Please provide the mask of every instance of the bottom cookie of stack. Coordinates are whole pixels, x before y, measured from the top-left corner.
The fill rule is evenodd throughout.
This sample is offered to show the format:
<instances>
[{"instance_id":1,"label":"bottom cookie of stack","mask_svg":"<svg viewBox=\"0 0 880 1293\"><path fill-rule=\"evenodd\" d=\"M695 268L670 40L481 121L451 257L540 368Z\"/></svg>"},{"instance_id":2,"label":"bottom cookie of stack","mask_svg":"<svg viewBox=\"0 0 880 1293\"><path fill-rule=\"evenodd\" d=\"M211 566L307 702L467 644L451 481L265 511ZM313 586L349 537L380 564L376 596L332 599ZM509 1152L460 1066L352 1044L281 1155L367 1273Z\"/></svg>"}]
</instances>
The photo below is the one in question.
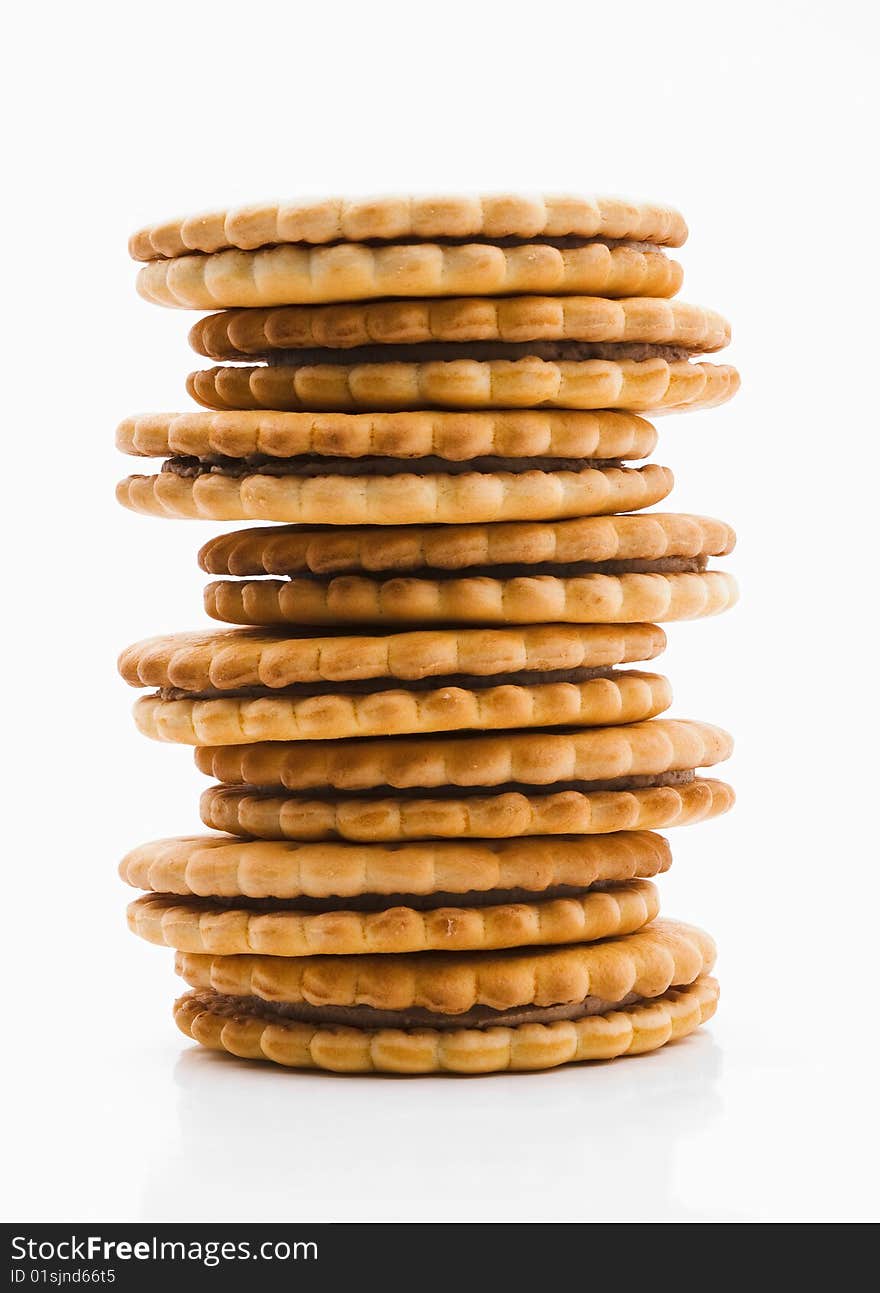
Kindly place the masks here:
<instances>
[{"instance_id":1,"label":"bottom cookie of stack","mask_svg":"<svg viewBox=\"0 0 880 1293\"><path fill-rule=\"evenodd\" d=\"M286 1066L348 1072L424 1073L449 1072L469 1074L553 1068L569 1062L606 1059L651 1051L691 1033L714 1014L719 986L709 975L715 956L713 941L700 930L671 921L657 921L637 933L599 943L509 953L400 955L364 958L215 957L179 952L177 970L194 989L175 1003L175 1020L182 1031L203 1045L249 1059L267 1059Z\"/></svg>"}]
</instances>

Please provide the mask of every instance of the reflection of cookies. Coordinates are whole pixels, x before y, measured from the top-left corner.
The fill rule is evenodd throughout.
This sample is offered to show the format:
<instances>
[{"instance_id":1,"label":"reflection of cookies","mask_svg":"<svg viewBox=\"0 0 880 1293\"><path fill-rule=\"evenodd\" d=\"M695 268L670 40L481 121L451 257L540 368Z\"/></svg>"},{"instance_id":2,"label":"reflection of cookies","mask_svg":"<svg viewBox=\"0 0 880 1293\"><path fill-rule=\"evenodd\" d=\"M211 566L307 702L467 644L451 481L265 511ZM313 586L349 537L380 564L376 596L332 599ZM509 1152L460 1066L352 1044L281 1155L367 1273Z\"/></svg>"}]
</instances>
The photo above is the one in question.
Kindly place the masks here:
<instances>
[{"instance_id":1,"label":"reflection of cookies","mask_svg":"<svg viewBox=\"0 0 880 1293\"><path fill-rule=\"evenodd\" d=\"M245 576L439 570L466 570L470 567L564 565L588 562L629 561L650 562L671 558L694 558L725 555L732 550L736 538L731 527L710 517L652 512L629 515L597 516L550 522L519 522L433 527L414 526L324 529L273 526L228 532L208 541L199 552L199 566L211 574Z\"/></svg>"},{"instance_id":2,"label":"reflection of cookies","mask_svg":"<svg viewBox=\"0 0 880 1293\"><path fill-rule=\"evenodd\" d=\"M136 289L147 300L166 306L206 310L235 307L259 307L405 297L433 297L536 294L576 294L617 298L637 296L674 297L684 278L680 264L649 244L578 241L579 245L559 247L544 241L505 246L472 242L457 246L438 243L393 244L379 247L356 243L341 243L326 247L280 245L249 251L231 250L152 261L140 268Z\"/></svg>"},{"instance_id":3,"label":"reflection of cookies","mask_svg":"<svg viewBox=\"0 0 880 1293\"><path fill-rule=\"evenodd\" d=\"M291 638L257 630L237 629L164 635L139 642L121 652L118 664L121 675L130 685L181 689L188 692L231 691L260 687L271 690L301 684L373 679L419 680L467 675L486 677L530 671L537 682L542 671L608 668L626 662L649 660L662 652L667 641L664 631L654 624L620 625L547 625L490 629L437 629L372 636L351 635Z\"/></svg>"},{"instance_id":4,"label":"reflection of cookies","mask_svg":"<svg viewBox=\"0 0 880 1293\"><path fill-rule=\"evenodd\" d=\"M445 624L626 623L685 620L719 613L736 603L737 587L732 575L718 571L696 571L688 573L628 573L617 575L592 574L566 578L551 575L517 576L506 579L477 576L436 580L412 577L374 579L359 575L343 575L327 580L314 579L218 581L205 586L205 610L214 619L241 625Z\"/></svg>"},{"instance_id":5,"label":"reflection of cookies","mask_svg":"<svg viewBox=\"0 0 880 1293\"><path fill-rule=\"evenodd\" d=\"M512 681L490 686L475 678L470 686L448 685L426 690L406 690L389 679L386 689L357 694L345 688L303 696L291 695L225 696L196 699L158 694L140 698L133 708L139 731L155 739L196 745L380 735L385 734L551 726L566 724L594 726L641 721L665 710L671 702L669 683L661 676L632 670L580 681L543 681L524 682L526 675L507 675Z\"/></svg>"},{"instance_id":6,"label":"reflection of cookies","mask_svg":"<svg viewBox=\"0 0 880 1293\"><path fill-rule=\"evenodd\" d=\"M666 497L673 485L670 469L651 463L641 468L608 467L574 470L469 472L457 475L404 473L388 476L274 476L257 472L240 477L216 472L186 476L170 470L154 476L132 475L117 485L117 500L132 510L160 516L222 520L273 520L306 524L359 525L394 525L539 520L610 513L648 507Z\"/></svg>"},{"instance_id":7,"label":"reflection of cookies","mask_svg":"<svg viewBox=\"0 0 880 1293\"><path fill-rule=\"evenodd\" d=\"M387 301L327 306L299 306L227 311L200 319L189 332L190 344L200 355L217 360L257 359L275 351L317 348L350 349L363 346L475 342L499 342L513 345L538 341L576 341L590 343L637 343L678 346L698 353L722 349L730 340L730 327L720 315L698 306L661 298L537 297L519 297Z\"/></svg>"},{"instance_id":8,"label":"reflection of cookies","mask_svg":"<svg viewBox=\"0 0 880 1293\"><path fill-rule=\"evenodd\" d=\"M720 728L698 721L660 718L647 722L591 730L508 733L501 735L464 735L316 742L271 743L198 748L194 754L200 771L224 783L303 791L343 790L351 791L390 787L398 789L522 785L546 786L555 783L611 781L622 778L655 777L668 772L714 766L728 758L734 748L731 736Z\"/></svg>"},{"instance_id":9,"label":"reflection of cookies","mask_svg":"<svg viewBox=\"0 0 880 1293\"><path fill-rule=\"evenodd\" d=\"M232 955L250 953L286 956L380 954L428 951L469 951L584 942L635 932L659 914L659 897L654 885L641 880L593 892L525 901L470 905L442 905L426 909L414 908L403 901L375 911L340 909L318 912L279 907L276 900L269 909L254 910L236 903L219 905L216 900L150 894L131 903L128 910L129 928L148 941L188 952Z\"/></svg>"},{"instance_id":10,"label":"reflection of cookies","mask_svg":"<svg viewBox=\"0 0 880 1293\"><path fill-rule=\"evenodd\" d=\"M373 197L361 199L330 198L307 202L264 203L203 213L146 226L132 235L128 245L131 257L143 261L180 256L194 251L210 253L230 248L251 249L285 243L322 244L344 242L422 240L436 239L563 238L567 237L625 239L675 246L683 245L688 231L681 214L668 206L601 196L490 194Z\"/></svg>"},{"instance_id":11,"label":"reflection of cookies","mask_svg":"<svg viewBox=\"0 0 880 1293\"><path fill-rule=\"evenodd\" d=\"M730 366L660 358L630 359L545 360L535 356L513 360L458 359L432 362L344 363L257 367L232 366L196 371L186 381L189 394L207 408L222 410L401 410L426 406L469 409L550 407L587 410L616 409L644 411L708 407L730 400L740 385L737 371Z\"/></svg>"},{"instance_id":12,"label":"reflection of cookies","mask_svg":"<svg viewBox=\"0 0 880 1293\"><path fill-rule=\"evenodd\" d=\"M633 789L552 791L545 793L516 791L468 796L357 798L328 800L258 792L234 786L211 787L201 795L202 820L213 829L270 839L382 841L432 839L507 838L516 836L563 834L596 834L645 829L654 830L701 821L728 811L734 799L730 786L711 778L697 778L670 785L662 784Z\"/></svg>"},{"instance_id":13,"label":"reflection of cookies","mask_svg":"<svg viewBox=\"0 0 880 1293\"><path fill-rule=\"evenodd\" d=\"M455 462L494 456L513 458L543 457L624 460L647 458L656 445L657 435L652 425L636 414L620 411L524 410L480 412L416 411L389 413L298 413L254 410L227 412L199 412L139 415L125 419L116 430L116 446L126 454L148 457L175 456L249 458L261 455L277 459L309 454L329 458L440 458Z\"/></svg>"},{"instance_id":14,"label":"reflection of cookies","mask_svg":"<svg viewBox=\"0 0 880 1293\"><path fill-rule=\"evenodd\" d=\"M493 841L423 841L396 845L267 841L212 835L181 837L151 841L130 851L119 865L120 877L131 886L160 893L201 896L298 899L301 906L316 898L360 903L365 895L416 898L483 894L498 901L517 890L533 897L554 890L586 889L594 885L653 877L668 869L672 859L666 839L643 831L574 839L534 837Z\"/></svg>"}]
</instances>

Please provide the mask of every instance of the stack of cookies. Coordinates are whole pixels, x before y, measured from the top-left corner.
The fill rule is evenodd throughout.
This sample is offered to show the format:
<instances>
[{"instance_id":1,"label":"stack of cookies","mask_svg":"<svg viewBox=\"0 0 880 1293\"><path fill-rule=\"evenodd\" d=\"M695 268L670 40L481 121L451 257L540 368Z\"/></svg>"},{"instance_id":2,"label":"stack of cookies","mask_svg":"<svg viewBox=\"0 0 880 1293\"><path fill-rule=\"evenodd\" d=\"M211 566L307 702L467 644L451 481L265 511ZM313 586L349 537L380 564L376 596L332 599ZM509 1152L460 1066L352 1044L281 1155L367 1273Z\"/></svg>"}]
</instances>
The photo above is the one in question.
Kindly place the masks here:
<instances>
[{"instance_id":1,"label":"stack of cookies","mask_svg":"<svg viewBox=\"0 0 880 1293\"><path fill-rule=\"evenodd\" d=\"M699 358L727 344L729 325L712 311L673 300L683 273L666 249L684 242L686 225L673 209L605 199L504 197L305 202L225 211L149 227L131 239L142 296L168 306L214 311L191 329L192 347L213 364L190 375L188 389L205 411L130 417L118 429L118 446L129 455L165 459L158 474L129 476L118 488L122 504L150 515L277 523L224 533L201 548L207 614L228 627L152 639L125 650L119 665L127 683L153 690L134 706L138 727L151 738L188 744L213 784L202 794L202 821L215 833L161 840L133 849L120 866L125 881L147 892L128 909L133 931L177 951L177 970L191 989L174 1006L179 1028L208 1047L297 1067L408 1073L533 1069L652 1050L695 1029L715 1011L712 939L695 928L660 918L656 878L670 866L669 844L655 829L702 820L731 806L732 790L706 772L730 754L730 737L706 723L662 717L672 701L668 680L646 667L666 646L661 623L717 613L736 599L731 576L707 565L734 546L729 526L703 517L645 510L670 494L671 471L648 460L658 436L642 413L699 408L729 399L739 383L735 369Z\"/></svg>"}]
</instances>

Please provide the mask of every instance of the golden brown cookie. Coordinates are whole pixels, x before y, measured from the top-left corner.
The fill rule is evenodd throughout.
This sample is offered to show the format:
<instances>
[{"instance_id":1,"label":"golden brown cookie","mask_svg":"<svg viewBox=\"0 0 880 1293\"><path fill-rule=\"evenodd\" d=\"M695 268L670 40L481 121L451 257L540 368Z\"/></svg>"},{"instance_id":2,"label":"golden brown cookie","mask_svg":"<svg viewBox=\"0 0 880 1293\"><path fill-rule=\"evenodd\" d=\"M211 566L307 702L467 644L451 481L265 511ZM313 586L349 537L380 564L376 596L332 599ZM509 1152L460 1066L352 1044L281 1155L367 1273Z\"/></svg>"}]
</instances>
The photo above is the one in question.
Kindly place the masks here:
<instances>
[{"instance_id":1,"label":"golden brown cookie","mask_svg":"<svg viewBox=\"0 0 880 1293\"><path fill-rule=\"evenodd\" d=\"M227 784L293 791L361 791L388 788L406 790L445 787L547 787L556 784L612 783L622 778L654 778L666 773L713 766L729 758L734 744L727 731L699 721L659 718L652 721L599 729L539 732L510 732L503 735L466 735L313 742L268 743L217 747L203 746L194 751L196 764L203 773Z\"/></svg>"},{"instance_id":2,"label":"golden brown cookie","mask_svg":"<svg viewBox=\"0 0 880 1293\"><path fill-rule=\"evenodd\" d=\"M635 414L622 411L521 410L482 412L412 411L390 413L306 413L247 410L228 412L150 413L126 418L116 430L116 445L125 454L147 457L183 456L199 458L287 458L303 455L330 458L373 459L377 458L442 459L457 462L486 457L583 459L620 461L645 458L654 450L658 436L649 422Z\"/></svg>"},{"instance_id":3,"label":"golden brown cookie","mask_svg":"<svg viewBox=\"0 0 880 1293\"><path fill-rule=\"evenodd\" d=\"M231 531L209 540L199 552L199 565L207 572L220 575L247 576L468 569L519 564L532 567L569 566L576 563L655 562L673 558L698 558L727 555L735 545L734 529L722 521L700 516L652 512L623 515L585 517L552 522L520 522L433 527L410 526L331 529L276 526Z\"/></svg>"},{"instance_id":4,"label":"golden brown cookie","mask_svg":"<svg viewBox=\"0 0 880 1293\"><path fill-rule=\"evenodd\" d=\"M694 769L710 767L730 756L731 738L720 729L680 720L658 720L585 732L514 733L504 737L456 737L414 741L321 741L313 745L268 743L240 749L198 749L195 760L201 770L226 782L203 793L202 820L214 829L266 839L500 839L517 835L606 834L612 831L662 828L717 815L732 806L734 792L722 782L694 776Z\"/></svg>"},{"instance_id":5,"label":"golden brown cookie","mask_svg":"<svg viewBox=\"0 0 880 1293\"><path fill-rule=\"evenodd\" d=\"M516 359L458 359L421 362L383 362L217 367L189 374L186 389L197 402L213 410L403 410L428 406L462 409L550 408L655 411L709 407L728 401L738 390L739 378L736 368L677 358L546 360L533 355Z\"/></svg>"},{"instance_id":6,"label":"golden brown cookie","mask_svg":"<svg viewBox=\"0 0 880 1293\"><path fill-rule=\"evenodd\" d=\"M131 687L177 688L187 692L232 691L261 687L272 691L298 684L319 684L372 679L419 680L467 675L485 677L525 672L538 676L543 672L587 668L607 669L622 663L649 660L663 652L667 638L662 628L652 624L567 626L553 624L499 629L440 629L369 636L354 635L290 638L277 633L243 629L171 634L140 641L120 653L118 670Z\"/></svg>"},{"instance_id":7,"label":"golden brown cookie","mask_svg":"<svg viewBox=\"0 0 880 1293\"><path fill-rule=\"evenodd\" d=\"M566 1022L485 1029L431 1030L358 1029L297 1023L264 1015L258 1007L211 992L188 992L175 1003L174 1018L182 1033L207 1047L244 1058L272 1061L289 1067L348 1072L374 1072L420 1074L440 1072L469 1074L547 1069L563 1064L645 1053L689 1035L714 1015L718 998L717 980L703 975L685 988L674 988L645 1002Z\"/></svg>"},{"instance_id":8,"label":"golden brown cookie","mask_svg":"<svg viewBox=\"0 0 880 1293\"><path fill-rule=\"evenodd\" d=\"M162 692L139 699L133 708L138 730L154 739L196 745L374 736L382 734L539 727L569 724L596 726L645 720L665 710L671 702L671 688L663 676L635 671L611 671L609 675L579 679L582 671L574 670L571 681L543 681L525 682L529 674L507 675L512 681L491 685L477 676L464 685L444 685L421 690L399 687L390 680L384 689L357 692L353 683L334 685L330 691L304 684L292 694L226 695L195 698Z\"/></svg>"},{"instance_id":9,"label":"golden brown cookie","mask_svg":"<svg viewBox=\"0 0 880 1293\"><path fill-rule=\"evenodd\" d=\"M487 575L453 578L372 578L362 575L342 575L327 579L297 576L286 580L216 581L205 586L204 607L212 618L229 623L258 626L300 625L304 626L392 624L436 624L627 623L686 620L719 613L736 603L738 592L734 578L724 571L697 570L689 572L656 573L590 574L568 577L546 574L493 578Z\"/></svg>"},{"instance_id":10,"label":"golden brown cookie","mask_svg":"<svg viewBox=\"0 0 880 1293\"><path fill-rule=\"evenodd\" d=\"M326 525L399 525L556 519L637 510L661 501L671 491L673 479L670 469L650 463L640 468L586 466L582 469L501 471L448 473L342 476L335 474L316 476L249 474L240 477L208 469L205 474L183 475L172 469L153 476L132 475L118 484L116 499L131 510L159 516L221 520L263 520Z\"/></svg>"},{"instance_id":11,"label":"golden brown cookie","mask_svg":"<svg viewBox=\"0 0 880 1293\"><path fill-rule=\"evenodd\" d=\"M486 194L369 197L358 199L335 198L289 202L268 202L196 214L143 227L128 240L131 257L143 261L180 256L192 252L212 253L230 248L248 250L285 243L325 244L338 242L563 238L567 237L625 239L675 246L683 245L688 231L681 214L667 206L614 197L558 195Z\"/></svg>"},{"instance_id":12,"label":"golden brown cookie","mask_svg":"<svg viewBox=\"0 0 880 1293\"><path fill-rule=\"evenodd\" d=\"M637 343L680 347L696 353L719 350L730 342L730 326L719 314L702 307L662 298L540 297L518 297L386 301L326 306L300 306L226 311L200 319L189 332L190 344L197 353L218 361L261 358L278 351L327 348L350 349L367 346L393 346L438 343L500 342L511 345L535 342Z\"/></svg>"},{"instance_id":13,"label":"golden brown cookie","mask_svg":"<svg viewBox=\"0 0 880 1293\"><path fill-rule=\"evenodd\" d=\"M694 769L710 767L730 756L732 742L728 734L707 724L657 718L649 722L578 732L514 732L501 737L464 736L418 740L328 741L197 749L196 760L201 770L225 782L204 792L201 805L203 821L215 829L267 839L389 841L431 839L494 839L536 835L584 835L661 828L714 816L731 808L734 793L722 782L694 777Z\"/></svg>"},{"instance_id":14,"label":"golden brown cookie","mask_svg":"<svg viewBox=\"0 0 880 1293\"><path fill-rule=\"evenodd\" d=\"M283 956L385 954L431 951L489 950L586 942L636 932L659 914L659 892L648 881L638 880L590 892L510 902L485 902L474 905L450 905L448 901L427 907L413 906L406 899L378 909L361 910L335 905L328 910L311 910L279 904L278 900L248 907L242 900L222 903L214 899L151 894L139 898L128 906L129 929L148 941L187 952L232 955L252 953Z\"/></svg>"},{"instance_id":15,"label":"golden brown cookie","mask_svg":"<svg viewBox=\"0 0 880 1293\"><path fill-rule=\"evenodd\" d=\"M420 899L446 896L454 906L481 896L501 902L518 892L529 897L588 889L595 885L649 878L666 871L672 862L667 839L643 830L601 837L433 841L398 844L306 843L258 840L219 835L189 836L151 841L130 851L119 865L120 878L133 887L161 893L207 897L297 900L299 906L331 898L361 906L365 898L379 898L379 906L406 895L408 906Z\"/></svg>"},{"instance_id":16,"label":"golden brown cookie","mask_svg":"<svg viewBox=\"0 0 880 1293\"><path fill-rule=\"evenodd\" d=\"M378 1068L386 1071L425 1072L443 1069L470 1072L546 1067L576 1059L601 1058L653 1048L698 1026L714 1010L718 985L704 977L715 961L714 943L700 930L671 921L657 921L635 933L595 943L500 953L435 953L325 957L215 956L178 952L176 969L197 991L177 1003L176 1016L183 1031L207 1044L252 1058L272 1058L291 1065L357 1071ZM693 998L682 1000L687 985L693 985Z\"/></svg>"},{"instance_id":17,"label":"golden brown cookie","mask_svg":"<svg viewBox=\"0 0 880 1293\"><path fill-rule=\"evenodd\" d=\"M586 835L645 829L652 830L697 822L727 812L735 802L732 789L721 781L667 774L645 788L598 790L553 790L543 794L532 788L484 795L440 794L435 797L342 797L311 799L304 795L276 794L235 786L215 786L202 793L201 818L212 829L267 839L381 841L444 839L494 839L533 835Z\"/></svg>"},{"instance_id":18,"label":"golden brown cookie","mask_svg":"<svg viewBox=\"0 0 880 1293\"><path fill-rule=\"evenodd\" d=\"M137 274L137 290L145 299L165 306L205 310L328 303L402 297L504 296L525 294L584 295L607 297L672 297L679 291L683 276L681 265L653 245L645 242L589 240L575 237L556 242L541 240L510 244L468 242L458 245L433 241L377 246L364 243L339 243L323 247L285 244L247 251L231 249L209 254L190 254L146 263Z\"/></svg>"}]
</instances>

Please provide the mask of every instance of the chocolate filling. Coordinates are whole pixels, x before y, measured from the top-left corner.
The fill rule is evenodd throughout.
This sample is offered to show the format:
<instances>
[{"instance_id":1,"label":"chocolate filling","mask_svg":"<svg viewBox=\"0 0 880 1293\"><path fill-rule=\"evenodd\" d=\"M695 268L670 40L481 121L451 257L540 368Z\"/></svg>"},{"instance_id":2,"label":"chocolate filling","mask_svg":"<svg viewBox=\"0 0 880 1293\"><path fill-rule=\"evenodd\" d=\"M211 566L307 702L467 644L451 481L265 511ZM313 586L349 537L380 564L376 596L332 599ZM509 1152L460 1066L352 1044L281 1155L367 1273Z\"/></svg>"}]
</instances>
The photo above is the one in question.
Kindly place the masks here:
<instances>
[{"instance_id":1,"label":"chocolate filling","mask_svg":"<svg viewBox=\"0 0 880 1293\"><path fill-rule=\"evenodd\" d=\"M438 892L427 894L362 894L343 897L332 896L320 897L298 896L292 899L234 897L228 898L187 896L185 903L201 912L230 911L245 911L270 914L282 911L316 913L353 911L364 912L386 911L396 907L404 907L420 911L429 911L444 907L463 908L484 908L507 904L531 903L558 898L582 897L589 892L605 891L614 883L605 881L588 886L558 885L536 890L520 888L468 891L462 893Z\"/></svg>"},{"instance_id":2,"label":"chocolate filling","mask_svg":"<svg viewBox=\"0 0 880 1293\"><path fill-rule=\"evenodd\" d=\"M605 791L624 791L685 785L695 781L694 769L680 769L652 775L640 775L592 781L575 780L536 784L508 782L491 785L445 785L426 788L417 786L395 787L384 785L354 790L322 787L320 791L260 788L245 786L222 786L224 790L244 791L251 798L274 798L281 794L285 799L343 803L349 800L416 799L463 799L471 797L518 793L532 798L572 791L583 794Z\"/></svg>"},{"instance_id":3,"label":"chocolate filling","mask_svg":"<svg viewBox=\"0 0 880 1293\"><path fill-rule=\"evenodd\" d=\"M404 474L427 475L461 475L471 473L502 473L520 474L532 471L559 471L580 472L590 468L620 467L621 459L610 459L484 456L467 460L449 460L434 456L399 458L367 455L354 459L308 455L286 458L274 458L259 454L243 458L214 455L202 457L178 455L163 462L162 471L186 478L215 474L238 478L253 475L308 478L323 476L356 477L387 477Z\"/></svg>"},{"instance_id":4,"label":"chocolate filling","mask_svg":"<svg viewBox=\"0 0 880 1293\"><path fill-rule=\"evenodd\" d=\"M379 583L403 579L428 579L432 581L480 578L505 579L541 577L573 578L597 575L700 573L708 567L708 555L702 555L688 557L678 556L650 559L617 559L601 561L515 563L453 567L413 567L402 571L374 571L361 568L347 571L335 571L331 576L323 576L307 570L279 577L314 580L326 583L330 580L359 575Z\"/></svg>"},{"instance_id":5,"label":"chocolate filling","mask_svg":"<svg viewBox=\"0 0 880 1293\"><path fill-rule=\"evenodd\" d=\"M638 251L665 254L665 246L657 242L642 240L573 234L552 236L546 235L523 236L519 235L491 236L481 232L465 236L442 236L420 237L413 235L385 238L375 237L358 239L338 238L315 244L303 239L292 244L284 243L261 243L257 250L290 245L304 246L316 250L342 245L357 245L382 248L393 246L398 247L432 245L445 246L464 246L473 245L501 247L536 246L548 246L563 250L573 250L594 245L603 245L610 248L625 247Z\"/></svg>"},{"instance_id":6,"label":"chocolate filling","mask_svg":"<svg viewBox=\"0 0 880 1293\"><path fill-rule=\"evenodd\" d=\"M574 578L598 574L615 575L645 573L699 573L706 569L708 562L706 554L692 557L670 557L651 559L618 559L602 561L562 562L558 563L546 562L527 565L517 563L482 566L478 565L453 569L421 567L407 570L404 575L394 571L387 572L357 571L366 577L380 582L404 578L422 578L434 580L446 580L482 577L500 579L546 576L561 578ZM322 578L309 572L297 573L292 578Z\"/></svg>"},{"instance_id":7,"label":"chocolate filling","mask_svg":"<svg viewBox=\"0 0 880 1293\"><path fill-rule=\"evenodd\" d=\"M284 350L266 350L265 357L271 366L308 366L328 364L427 363L462 360L515 362L522 359L533 358L551 362L583 362L591 360L626 360L640 362L658 358L671 362L692 358L695 352L683 346L638 342L590 342L562 339L520 342L486 341L371 344L346 348L313 347Z\"/></svg>"},{"instance_id":8,"label":"chocolate filling","mask_svg":"<svg viewBox=\"0 0 880 1293\"><path fill-rule=\"evenodd\" d=\"M227 997L211 994L210 1003L213 1012L232 1015L244 1013L262 1018L270 1022L300 1022L361 1028L433 1028L437 1029L511 1027L529 1023L546 1024L577 1019L635 1005L644 998L631 992L618 1002L610 1002L591 995L579 1001L546 1006L526 1005L502 1010L480 1005L456 1014L447 1014L412 1006L400 1011L379 1009L365 1005L345 1006L271 1002L255 997Z\"/></svg>"},{"instance_id":9,"label":"chocolate filling","mask_svg":"<svg viewBox=\"0 0 880 1293\"><path fill-rule=\"evenodd\" d=\"M386 239L375 238L361 240L362 245L382 247L386 246L429 245L451 246L482 245L504 247L529 246L550 246L562 250L573 250L596 244L610 247L627 247L633 250L663 254L665 250L659 244L646 241L596 236L590 237L574 234L552 236L536 235L531 237L515 235L493 237L483 234L459 237L443 236L420 238L411 236L401 240L396 238ZM336 242L347 242L350 240L342 239Z\"/></svg>"},{"instance_id":10,"label":"chocolate filling","mask_svg":"<svg viewBox=\"0 0 880 1293\"><path fill-rule=\"evenodd\" d=\"M277 698L304 698L329 694L370 694L387 690L423 691L441 689L445 687L460 687L473 690L503 685L530 685L561 682L578 683L595 678L611 678L615 676L615 669L598 667L586 667L571 670L525 671L505 674L477 675L458 674L407 680L385 677L366 679L301 683L279 688L256 686L227 690L209 688L196 692L174 687L161 688L158 694L164 700L193 700L272 697Z\"/></svg>"},{"instance_id":11,"label":"chocolate filling","mask_svg":"<svg viewBox=\"0 0 880 1293\"><path fill-rule=\"evenodd\" d=\"M327 575L306 569L285 571L277 561L273 570L256 572L251 574L270 574L276 577L327 581L351 575L378 581L409 579L445 580L479 578L507 579L540 577L575 578L598 574L612 575L639 574L700 573L707 569L709 557L703 553L695 556L672 556L660 558L618 559L591 561L498 563L494 565L422 566L415 565L376 569L342 561ZM230 574L229 568L221 569L219 564L209 572L216 574ZM308 626L298 626L297 636L308 636ZM345 628L341 626L333 632L344 634Z\"/></svg>"}]
</instances>

